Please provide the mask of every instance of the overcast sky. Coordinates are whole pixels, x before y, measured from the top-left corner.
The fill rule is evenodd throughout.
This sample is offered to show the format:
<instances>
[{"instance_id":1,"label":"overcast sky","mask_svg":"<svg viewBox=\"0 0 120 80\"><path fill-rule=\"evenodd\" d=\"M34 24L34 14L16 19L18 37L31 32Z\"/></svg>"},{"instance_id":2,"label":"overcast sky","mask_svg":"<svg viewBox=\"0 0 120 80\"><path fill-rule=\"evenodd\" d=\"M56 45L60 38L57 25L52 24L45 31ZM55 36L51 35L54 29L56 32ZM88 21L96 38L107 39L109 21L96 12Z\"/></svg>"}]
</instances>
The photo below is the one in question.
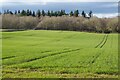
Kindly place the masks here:
<instances>
[{"instance_id":1,"label":"overcast sky","mask_svg":"<svg viewBox=\"0 0 120 80\"><path fill-rule=\"evenodd\" d=\"M118 2L120 0L0 0L0 2L24 2L28 3L35 2Z\"/></svg>"},{"instance_id":2,"label":"overcast sky","mask_svg":"<svg viewBox=\"0 0 120 80\"><path fill-rule=\"evenodd\" d=\"M100 17L104 16L102 17L107 16L105 17L112 16L117 16L118 14L117 15L118 11L117 12L118 8L118 3L116 3L120 0L0 0L0 5L1 11L3 8L3 10L5 9L9 9L15 11L13 10L24 9L30 9L34 10L41 9L49 10L47 9L53 10L57 10L64 9L69 12L71 10L79 9L80 11L83 10L87 11L91 10L95 13L93 14L98 14L96 15ZM93 3L88 3L90 2L95 2ZM81 3L82 2L84 3Z\"/></svg>"}]
</instances>

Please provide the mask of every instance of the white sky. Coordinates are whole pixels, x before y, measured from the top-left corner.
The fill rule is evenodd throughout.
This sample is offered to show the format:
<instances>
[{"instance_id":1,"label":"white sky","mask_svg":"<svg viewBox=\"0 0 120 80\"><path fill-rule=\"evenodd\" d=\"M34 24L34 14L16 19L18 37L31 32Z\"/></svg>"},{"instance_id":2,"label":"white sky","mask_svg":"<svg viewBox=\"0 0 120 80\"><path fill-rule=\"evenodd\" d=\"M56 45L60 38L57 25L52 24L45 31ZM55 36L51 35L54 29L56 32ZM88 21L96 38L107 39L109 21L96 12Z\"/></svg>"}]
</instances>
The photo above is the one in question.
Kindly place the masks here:
<instances>
[{"instance_id":1,"label":"white sky","mask_svg":"<svg viewBox=\"0 0 120 80\"><path fill-rule=\"evenodd\" d=\"M25 4L34 4L36 2L41 2L42 5L46 5L48 1L49 2L119 2L119 0L0 0L0 7L2 3L6 4L4 3L15 2L21 2ZM103 14L105 15L101 14L95 14L99 17L105 17L103 16L107 17L111 17L119 15L116 13L114 14L108 14L110 15L106 14L107 15ZM111 5L106 5L106 7L110 7ZM117 6L115 5L117 4L113 5L112 6Z\"/></svg>"},{"instance_id":2,"label":"white sky","mask_svg":"<svg viewBox=\"0 0 120 80\"><path fill-rule=\"evenodd\" d=\"M37 4L34 2L39 2L40 3L41 1L41 5L46 5L48 1L49 2L119 2L119 0L0 0L0 4L1 6L3 2L3 4L10 2L21 2L25 4ZM7 5L8 5L8 4L7 3Z\"/></svg>"},{"instance_id":3,"label":"white sky","mask_svg":"<svg viewBox=\"0 0 120 80\"><path fill-rule=\"evenodd\" d=\"M0 0L0 4L2 2L24 2L28 3L33 2L118 2L120 0Z\"/></svg>"},{"instance_id":4,"label":"white sky","mask_svg":"<svg viewBox=\"0 0 120 80\"><path fill-rule=\"evenodd\" d=\"M93 15L98 17L101 18L105 17L110 18L118 16L118 13L114 13L108 14L110 13L106 14L93 14Z\"/></svg>"},{"instance_id":5,"label":"white sky","mask_svg":"<svg viewBox=\"0 0 120 80\"><path fill-rule=\"evenodd\" d=\"M0 0L0 4L1 6L3 2L3 4L10 2L21 2L25 4L34 4L36 2L41 2L42 5L46 5L48 1L49 2L119 2L119 0Z\"/></svg>"}]
</instances>

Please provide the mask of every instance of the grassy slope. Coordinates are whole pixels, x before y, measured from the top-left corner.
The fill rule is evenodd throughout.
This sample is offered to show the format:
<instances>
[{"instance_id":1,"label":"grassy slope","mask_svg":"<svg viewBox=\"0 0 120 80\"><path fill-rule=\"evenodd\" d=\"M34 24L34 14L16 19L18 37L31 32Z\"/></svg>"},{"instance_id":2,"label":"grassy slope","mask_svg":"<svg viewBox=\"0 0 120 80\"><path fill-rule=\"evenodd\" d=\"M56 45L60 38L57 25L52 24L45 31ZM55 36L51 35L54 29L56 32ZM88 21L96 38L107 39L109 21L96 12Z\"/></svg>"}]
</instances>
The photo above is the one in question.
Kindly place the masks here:
<instances>
[{"instance_id":1,"label":"grassy slope","mask_svg":"<svg viewBox=\"0 0 120 80\"><path fill-rule=\"evenodd\" d=\"M83 32L79 32L59 31L22 31L18 32L3 32L3 56L2 54L3 62L3 77L117 77L117 73L118 67L117 68L118 58L118 42L117 44L118 39L116 38L118 38L117 34L109 34L108 37L104 34L87 33Z\"/></svg>"}]
</instances>

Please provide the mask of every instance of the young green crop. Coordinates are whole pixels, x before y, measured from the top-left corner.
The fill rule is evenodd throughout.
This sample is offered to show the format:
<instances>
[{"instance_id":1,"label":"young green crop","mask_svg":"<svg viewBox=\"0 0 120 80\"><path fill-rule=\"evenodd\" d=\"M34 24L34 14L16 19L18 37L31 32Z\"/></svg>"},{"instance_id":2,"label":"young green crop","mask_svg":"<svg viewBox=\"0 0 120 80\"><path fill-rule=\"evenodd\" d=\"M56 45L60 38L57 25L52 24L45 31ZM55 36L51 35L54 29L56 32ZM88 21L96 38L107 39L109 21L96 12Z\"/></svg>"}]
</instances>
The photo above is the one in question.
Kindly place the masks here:
<instances>
[{"instance_id":1,"label":"young green crop","mask_svg":"<svg viewBox=\"0 0 120 80\"><path fill-rule=\"evenodd\" d=\"M3 68L3 76L4 78L11 77L11 78L16 77L32 77L30 78L39 77L53 77L103 77L111 77L109 78L115 77L115 79L118 75L118 47L118 35L116 34L102 34L90 33L82 32L62 31L51 31L39 30L34 31L30 30L32 31L25 31L7 32L3 32L3 39L2 37L3 43L3 49L2 47L3 52L2 56Z\"/></svg>"}]
</instances>

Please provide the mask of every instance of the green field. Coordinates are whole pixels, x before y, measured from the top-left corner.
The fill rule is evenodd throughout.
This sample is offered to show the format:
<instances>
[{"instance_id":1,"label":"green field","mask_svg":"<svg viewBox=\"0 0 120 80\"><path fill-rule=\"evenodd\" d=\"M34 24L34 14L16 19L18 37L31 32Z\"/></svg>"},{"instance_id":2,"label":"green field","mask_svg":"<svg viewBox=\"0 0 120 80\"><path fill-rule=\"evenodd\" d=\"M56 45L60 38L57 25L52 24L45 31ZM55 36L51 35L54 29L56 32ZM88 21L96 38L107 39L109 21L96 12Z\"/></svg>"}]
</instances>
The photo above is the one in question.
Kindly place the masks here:
<instances>
[{"instance_id":1,"label":"green field","mask_svg":"<svg viewBox=\"0 0 120 80\"><path fill-rule=\"evenodd\" d=\"M23 31L7 32L3 32L2 35L2 48L3 52L2 53L3 76L3 78L29 78L27 77L36 78L45 78L43 77L51 78L76 77L85 78L85 77L89 78L94 77L117 78L118 76L118 34L103 34L91 33L83 32L63 31L51 31L39 30L33 31L35 30L31 30L27 31Z\"/></svg>"}]
</instances>

